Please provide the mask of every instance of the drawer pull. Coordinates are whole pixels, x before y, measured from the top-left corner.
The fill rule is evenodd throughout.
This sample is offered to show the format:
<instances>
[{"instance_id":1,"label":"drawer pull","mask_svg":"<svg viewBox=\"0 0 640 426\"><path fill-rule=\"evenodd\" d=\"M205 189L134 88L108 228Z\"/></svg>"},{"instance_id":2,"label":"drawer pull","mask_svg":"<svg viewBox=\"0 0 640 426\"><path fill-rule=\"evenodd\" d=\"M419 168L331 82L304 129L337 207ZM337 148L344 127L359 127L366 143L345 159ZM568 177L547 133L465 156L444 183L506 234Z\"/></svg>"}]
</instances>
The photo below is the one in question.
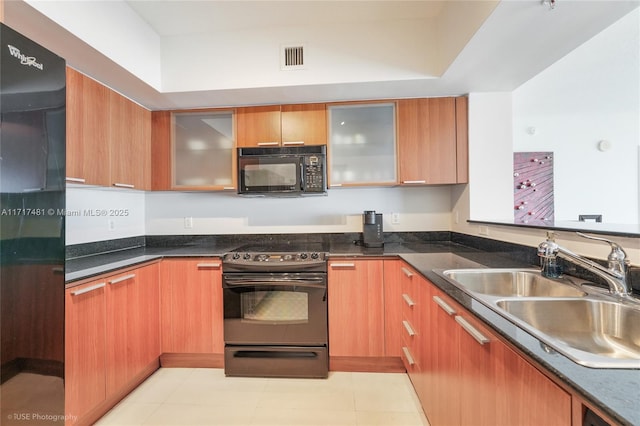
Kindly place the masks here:
<instances>
[{"instance_id":1,"label":"drawer pull","mask_svg":"<svg viewBox=\"0 0 640 426\"><path fill-rule=\"evenodd\" d=\"M331 186L329 187L340 187L344 186L340 183L334 183L329 185Z\"/></svg>"},{"instance_id":2,"label":"drawer pull","mask_svg":"<svg viewBox=\"0 0 640 426\"><path fill-rule=\"evenodd\" d=\"M197 266L197 268L218 268L222 265L219 263L198 263Z\"/></svg>"},{"instance_id":3,"label":"drawer pull","mask_svg":"<svg viewBox=\"0 0 640 426\"><path fill-rule=\"evenodd\" d=\"M413 336L416 334L411 325L408 321L404 320L403 321L403 325L409 336Z\"/></svg>"},{"instance_id":4,"label":"drawer pull","mask_svg":"<svg viewBox=\"0 0 640 426\"><path fill-rule=\"evenodd\" d=\"M228 190L235 190L236 188L232 186L225 186L224 185L223 190L227 191Z\"/></svg>"},{"instance_id":5,"label":"drawer pull","mask_svg":"<svg viewBox=\"0 0 640 426\"><path fill-rule=\"evenodd\" d=\"M106 283L100 283L87 287L83 288L79 290L73 291L71 292L72 296L76 296L88 293L101 288L105 287Z\"/></svg>"},{"instance_id":6,"label":"drawer pull","mask_svg":"<svg viewBox=\"0 0 640 426\"><path fill-rule=\"evenodd\" d=\"M411 298L410 296L406 294L402 294L402 296L404 300L409 307L413 307L415 304L415 303Z\"/></svg>"},{"instance_id":7,"label":"drawer pull","mask_svg":"<svg viewBox=\"0 0 640 426\"><path fill-rule=\"evenodd\" d=\"M78 183L84 183L87 181L83 178L67 177L65 177L65 179L67 182Z\"/></svg>"},{"instance_id":8,"label":"drawer pull","mask_svg":"<svg viewBox=\"0 0 640 426\"><path fill-rule=\"evenodd\" d=\"M427 182L424 180L405 180L407 181L402 181L403 184L424 184Z\"/></svg>"},{"instance_id":9,"label":"drawer pull","mask_svg":"<svg viewBox=\"0 0 640 426\"><path fill-rule=\"evenodd\" d=\"M135 188L135 185L131 184L121 183L117 183L117 182L113 184L114 187L123 188L128 188L132 189Z\"/></svg>"},{"instance_id":10,"label":"drawer pull","mask_svg":"<svg viewBox=\"0 0 640 426\"><path fill-rule=\"evenodd\" d=\"M409 278L412 278L414 274L409 270L406 268L402 267L401 269L404 274Z\"/></svg>"},{"instance_id":11,"label":"drawer pull","mask_svg":"<svg viewBox=\"0 0 640 426\"><path fill-rule=\"evenodd\" d=\"M484 345L490 343L490 339L485 336L468 322L463 318L459 316L456 316L455 319L467 333L469 333L480 345Z\"/></svg>"},{"instance_id":12,"label":"drawer pull","mask_svg":"<svg viewBox=\"0 0 640 426\"><path fill-rule=\"evenodd\" d=\"M275 146L279 145L279 142L258 142L257 145L260 146Z\"/></svg>"},{"instance_id":13,"label":"drawer pull","mask_svg":"<svg viewBox=\"0 0 640 426\"><path fill-rule=\"evenodd\" d=\"M414 365L415 363L415 362L408 348L406 347L402 347L402 350L409 365Z\"/></svg>"},{"instance_id":14,"label":"drawer pull","mask_svg":"<svg viewBox=\"0 0 640 426\"><path fill-rule=\"evenodd\" d=\"M136 277L136 274L129 274L115 279L108 282L112 285L125 281L129 280Z\"/></svg>"},{"instance_id":15,"label":"drawer pull","mask_svg":"<svg viewBox=\"0 0 640 426\"><path fill-rule=\"evenodd\" d=\"M331 268L335 269L346 268L355 268L355 263L332 263L331 266Z\"/></svg>"},{"instance_id":16,"label":"drawer pull","mask_svg":"<svg viewBox=\"0 0 640 426\"><path fill-rule=\"evenodd\" d=\"M288 142L283 142L283 146L296 145L303 145L306 143L303 141L286 141Z\"/></svg>"},{"instance_id":17,"label":"drawer pull","mask_svg":"<svg viewBox=\"0 0 640 426\"><path fill-rule=\"evenodd\" d=\"M433 296L433 300L449 315L454 315L456 314L456 310L450 306L442 299L438 296Z\"/></svg>"}]
</instances>

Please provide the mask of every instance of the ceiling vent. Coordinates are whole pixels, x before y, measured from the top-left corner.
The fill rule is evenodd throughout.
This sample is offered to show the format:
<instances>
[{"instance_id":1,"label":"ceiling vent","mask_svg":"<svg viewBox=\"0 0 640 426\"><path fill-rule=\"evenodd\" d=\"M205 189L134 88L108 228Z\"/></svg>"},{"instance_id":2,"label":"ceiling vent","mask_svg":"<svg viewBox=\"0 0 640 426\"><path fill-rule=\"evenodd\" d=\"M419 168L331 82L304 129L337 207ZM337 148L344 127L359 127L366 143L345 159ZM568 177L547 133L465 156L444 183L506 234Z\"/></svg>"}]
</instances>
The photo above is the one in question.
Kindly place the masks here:
<instances>
[{"instance_id":1,"label":"ceiling vent","mask_svg":"<svg viewBox=\"0 0 640 426\"><path fill-rule=\"evenodd\" d=\"M290 46L283 46L281 53L281 70L296 70L305 68L304 57L304 47L303 43L298 45Z\"/></svg>"}]
</instances>

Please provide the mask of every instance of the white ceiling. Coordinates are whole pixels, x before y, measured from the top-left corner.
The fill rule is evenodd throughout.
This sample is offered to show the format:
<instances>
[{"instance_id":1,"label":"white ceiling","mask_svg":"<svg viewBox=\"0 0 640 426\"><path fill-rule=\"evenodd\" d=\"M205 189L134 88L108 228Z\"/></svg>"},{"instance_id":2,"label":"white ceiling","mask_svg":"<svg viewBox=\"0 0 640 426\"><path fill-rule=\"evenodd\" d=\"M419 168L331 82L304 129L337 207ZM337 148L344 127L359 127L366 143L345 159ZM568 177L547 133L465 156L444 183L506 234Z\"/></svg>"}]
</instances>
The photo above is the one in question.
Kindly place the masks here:
<instances>
[{"instance_id":1,"label":"white ceiling","mask_svg":"<svg viewBox=\"0 0 640 426\"><path fill-rule=\"evenodd\" d=\"M513 90L640 5L640 0L625 1L607 0L557 0L553 11L540 0L503 0L495 8L490 0L452 1L404 1L400 0L344 1L240 1L111 0L106 2L24 0L5 0L5 23L64 57L70 65L123 93L150 109L173 109L260 104L455 95L476 92ZM316 27L338 32L362 28L384 28L391 23L405 25L408 33L416 24L448 26L436 33L441 39L417 40L407 47L407 35L396 32L385 33L382 42L379 34L363 31L352 34L359 44L359 49L339 53L356 57L363 51L383 53L370 61L370 66L379 70L379 78L373 79L363 71L361 78L285 82L266 79L258 84L221 84L227 81L207 82L206 75L216 70L201 70L201 76L195 74L198 57L189 62L152 66L160 78L147 78L136 69L140 62L140 49L123 59L117 55L136 43L131 39L141 33L164 46L187 40L216 40L221 38L234 42L245 34L254 41L267 37L283 28ZM425 56L449 45L441 72L431 76L427 69L409 70L407 65L390 62L400 57ZM487 3L490 14L477 23L462 19L465 11L477 7L480 2ZM84 10L85 16L81 23L71 12L89 4L99 5L122 14L122 20L118 23L118 15L102 15L99 7ZM165 90L167 69L174 70L188 89ZM95 43L87 34L99 28L111 51ZM132 16L140 22L140 32L131 31L122 22L131 22ZM261 67L244 71L249 77L261 76ZM159 49L158 58L169 57L166 50ZM182 66L191 73L181 77ZM461 17L457 20L450 18L453 11Z\"/></svg>"}]
</instances>

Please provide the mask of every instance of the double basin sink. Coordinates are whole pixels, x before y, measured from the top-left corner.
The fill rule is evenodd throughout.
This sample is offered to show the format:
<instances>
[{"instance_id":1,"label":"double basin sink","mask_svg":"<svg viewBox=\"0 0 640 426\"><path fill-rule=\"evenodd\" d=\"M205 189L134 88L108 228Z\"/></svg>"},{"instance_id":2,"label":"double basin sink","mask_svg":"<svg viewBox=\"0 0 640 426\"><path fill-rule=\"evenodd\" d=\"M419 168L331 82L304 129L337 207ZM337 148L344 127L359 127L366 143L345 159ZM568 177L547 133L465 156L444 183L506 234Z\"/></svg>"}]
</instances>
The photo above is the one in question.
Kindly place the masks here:
<instances>
[{"instance_id":1,"label":"double basin sink","mask_svg":"<svg viewBox=\"0 0 640 426\"><path fill-rule=\"evenodd\" d=\"M551 348L584 366L596 368L640 368L640 303L630 298L616 298L594 287L583 285L571 277L553 279L542 276L538 270L530 269L457 269L440 272L449 281L507 319L524 329Z\"/></svg>"}]
</instances>

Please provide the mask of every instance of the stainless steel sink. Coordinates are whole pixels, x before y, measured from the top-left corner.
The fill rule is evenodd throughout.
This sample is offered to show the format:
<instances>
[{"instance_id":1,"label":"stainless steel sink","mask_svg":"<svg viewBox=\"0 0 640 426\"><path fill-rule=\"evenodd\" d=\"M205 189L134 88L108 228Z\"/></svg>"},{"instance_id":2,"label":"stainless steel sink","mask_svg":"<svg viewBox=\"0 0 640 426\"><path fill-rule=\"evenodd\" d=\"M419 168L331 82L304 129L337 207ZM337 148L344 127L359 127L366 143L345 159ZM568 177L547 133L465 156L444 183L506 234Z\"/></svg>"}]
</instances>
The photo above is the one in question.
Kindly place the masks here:
<instances>
[{"instance_id":1,"label":"stainless steel sink","mask_svg":"<svg viewBox=\"0 0 640 426\"><path fill-rule=\"evenodd\" d=\"M543 277L538 269L481 269L455 269L438 272L445 278L499 314L534 336L547 346L582 365L598 368L640 368L640 301L630 298L617 299L598 287L582 286L583 281L569 276L557 279Z\"/></svg>"},{"instance_id":2,"label":"stainless steel sink","mask_svg":"<svg viewBox=\"0 0 640 426\"><path fill-rule=\"evenodd\" d=\"M640 308L614 301L596 300L589 298L576 299L508 299L497 301L496 306L505 312L520 325L552 347L580 364L593 367L640 368Z\"/></svg>"},{"instance_id":3,"label":"stainless steel sink","mask_svg":"<svg viewBox=\"0 0 640 426\"><path fill-rule=\"evenodd\" d=\"M542 276L539 271L531 269L458 269L445 271L443 275L469 291L487 295L503 297L581 297L587 294L567 279L550 279Z\"/></svg>"}]
</instances>

